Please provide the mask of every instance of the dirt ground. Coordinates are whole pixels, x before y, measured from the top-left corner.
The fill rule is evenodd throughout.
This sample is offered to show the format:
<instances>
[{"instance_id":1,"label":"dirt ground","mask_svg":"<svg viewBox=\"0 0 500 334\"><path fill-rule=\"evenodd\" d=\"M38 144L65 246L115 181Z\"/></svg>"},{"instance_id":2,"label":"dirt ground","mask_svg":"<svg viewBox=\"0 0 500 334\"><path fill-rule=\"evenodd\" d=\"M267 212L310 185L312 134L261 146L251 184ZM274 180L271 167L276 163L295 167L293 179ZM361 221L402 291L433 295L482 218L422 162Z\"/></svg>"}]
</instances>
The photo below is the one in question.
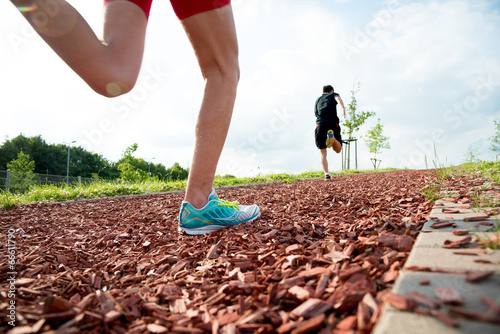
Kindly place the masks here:
<instances>
[{"instance_id":1,"label":"dirt ground","mask_svg":"<svg viewBox=\"0 0 500 334\"><path fill-rule=\"evenodd\" d=\"M382 296L388 292L405 262L420 228L426 221L432 205L419 191L426 183L427 171L400 171L335 177L332 182L313 180L246 187L226 188L217 191L221 198L245 204L258 203L262 211L261 219L202 236L180 235L177 230L177 216L183 193L157 194L54 204L33 204L0 211L1 231L10 231L11 240L15 242L15 268L8 265L9 232L1 234L2 250L0 268L0 314L0 332L22 333L55 331L62 333L314 333L370 332L380 315ZM12 327L7 316L12 310L11 301L15 301L16 327ZM14 287L8 279L13 276L16 280Z\"/></svg>"}]
</instances>

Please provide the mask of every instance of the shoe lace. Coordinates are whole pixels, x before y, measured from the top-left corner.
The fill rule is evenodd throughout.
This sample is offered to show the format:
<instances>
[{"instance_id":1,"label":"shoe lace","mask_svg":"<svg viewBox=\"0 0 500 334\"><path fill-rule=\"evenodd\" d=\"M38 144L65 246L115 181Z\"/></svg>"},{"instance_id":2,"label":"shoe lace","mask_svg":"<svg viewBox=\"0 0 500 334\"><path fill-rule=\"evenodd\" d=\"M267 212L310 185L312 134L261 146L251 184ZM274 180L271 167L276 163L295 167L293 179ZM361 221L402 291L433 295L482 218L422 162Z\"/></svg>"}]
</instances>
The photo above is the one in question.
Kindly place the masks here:
<instances>
[{"instance_id":1,"label":"shoe lace","mask_svg":"<svg viewBox=\"0 0 500 334\"><path fill-rule=\"evenodd\" d=\"M239 204L237 201L230 201L219 199L218 198L219 205L222 206L229 208L235 209L238 210L240 209Z\"/></svg>"}]
</instances>

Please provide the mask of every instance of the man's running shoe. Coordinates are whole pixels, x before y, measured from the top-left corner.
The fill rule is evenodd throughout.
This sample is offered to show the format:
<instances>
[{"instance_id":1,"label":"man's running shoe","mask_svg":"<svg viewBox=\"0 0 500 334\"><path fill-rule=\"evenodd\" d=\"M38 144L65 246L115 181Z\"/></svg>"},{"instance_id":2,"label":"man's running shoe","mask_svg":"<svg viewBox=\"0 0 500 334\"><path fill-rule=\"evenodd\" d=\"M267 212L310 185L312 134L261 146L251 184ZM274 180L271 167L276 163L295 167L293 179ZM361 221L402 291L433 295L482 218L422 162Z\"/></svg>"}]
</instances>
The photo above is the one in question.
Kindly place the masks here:
<instances>
[{"instance_id":1,"label":"man's running shoe","mask_svg":"<svg viewBox=\"0 0 500 334\"><path fill-rule=\"evenodd\" d=\"M217 231L227 226L237 225L244 222L251 222L260 216L260 208L256 205L238 205L238 202L231 202L219 199L213 188L208 198L208 203L200 209L195 209L188 201L182 203L179 215L179 232L183 231L190 235L199 235L209 233L213 231Z\"/></svg>"},{"instance_id":2,"label":"man's running shoe","mask_svg":"<svg viewBox=\"0 0 500 334\"><path fill-rule=\"evenodd\" d=\"M326 174L325 177L325 181L331 181L331 176L328 174Z\"/></svg>"},{"instance_id":3,"label":"man's running shoe","mask_svg":"<svg viewBox=\"0 0 500 334\"><path fill-rule=\"evenodd\" d=\"M329 130L327 131L327 135L326 144L327 148L331 148L335 140L334 138L334 134L333 130Z\"/></svg>"}]
</instances>

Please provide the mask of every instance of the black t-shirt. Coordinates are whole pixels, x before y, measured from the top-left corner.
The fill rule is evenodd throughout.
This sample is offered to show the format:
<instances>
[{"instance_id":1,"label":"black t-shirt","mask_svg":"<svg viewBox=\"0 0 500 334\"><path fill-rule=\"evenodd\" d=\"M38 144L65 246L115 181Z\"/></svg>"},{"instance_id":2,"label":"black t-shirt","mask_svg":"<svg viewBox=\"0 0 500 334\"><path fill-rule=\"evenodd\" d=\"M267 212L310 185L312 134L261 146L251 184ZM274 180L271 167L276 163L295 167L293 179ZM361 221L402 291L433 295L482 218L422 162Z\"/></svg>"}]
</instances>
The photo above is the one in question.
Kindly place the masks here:
<instances>
[{"instance_id":1,"label":"black t-shirt","mask_svg":"<svg viewBox=\"0 0 500 334\"><path fill-rule=\"evenodd\" d=\"M332 93L328 94L324 94L318 98L315 105L315 109L316 123L326 122L324 121L339 123L339 119L337 113L336 107L338 103L335 98L340 95L336 93Z\"/></svg>"}]
</instances>

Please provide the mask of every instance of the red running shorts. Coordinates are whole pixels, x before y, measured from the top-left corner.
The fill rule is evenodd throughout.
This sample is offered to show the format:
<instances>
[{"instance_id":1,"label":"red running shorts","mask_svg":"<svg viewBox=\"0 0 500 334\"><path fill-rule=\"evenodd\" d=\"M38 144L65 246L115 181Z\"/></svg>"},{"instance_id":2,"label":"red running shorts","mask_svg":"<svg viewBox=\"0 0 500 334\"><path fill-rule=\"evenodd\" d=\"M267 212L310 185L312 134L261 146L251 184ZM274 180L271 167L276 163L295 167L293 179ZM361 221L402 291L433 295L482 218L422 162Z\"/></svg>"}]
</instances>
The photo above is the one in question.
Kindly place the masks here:
<instances>
[{"instance_id":1,"label":"red running shorts","mask_svg":"<svg viewBox=\"0 0 500 334\"><path fill-rule=\"evenodd\" d=\"M228 5L232 0L170 0L175 13L180 20L181 20L199 13L219 8ZM141 8L149 19L150 12L151 6L153 0L126 0L135 4ZM105 4L115 0L104 0L104 4Z\"/></svg>"}]
</instances>

